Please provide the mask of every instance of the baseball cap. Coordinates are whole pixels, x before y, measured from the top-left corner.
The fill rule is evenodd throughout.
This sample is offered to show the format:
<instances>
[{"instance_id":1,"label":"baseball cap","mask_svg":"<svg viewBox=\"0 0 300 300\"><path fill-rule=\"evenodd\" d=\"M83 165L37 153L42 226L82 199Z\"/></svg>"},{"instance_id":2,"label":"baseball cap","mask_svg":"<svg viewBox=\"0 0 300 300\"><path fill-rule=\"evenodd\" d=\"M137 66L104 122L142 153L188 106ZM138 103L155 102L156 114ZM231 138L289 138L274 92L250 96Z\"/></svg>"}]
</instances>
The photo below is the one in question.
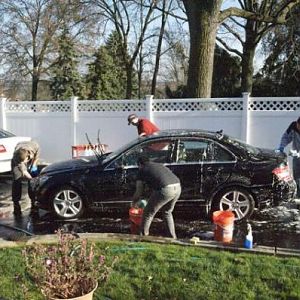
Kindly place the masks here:
<instances>
[{"instance_id":1,"label":"baseball cap","mask_svg":"<svg viewBox=\"0 0 300 300\"><path fill-rule=\"evenodd\" d=\"M130 114L128 117L128 125L130 125L132 120L135 118L138 118L136 114Z\"/></svg>"}]
</instances>

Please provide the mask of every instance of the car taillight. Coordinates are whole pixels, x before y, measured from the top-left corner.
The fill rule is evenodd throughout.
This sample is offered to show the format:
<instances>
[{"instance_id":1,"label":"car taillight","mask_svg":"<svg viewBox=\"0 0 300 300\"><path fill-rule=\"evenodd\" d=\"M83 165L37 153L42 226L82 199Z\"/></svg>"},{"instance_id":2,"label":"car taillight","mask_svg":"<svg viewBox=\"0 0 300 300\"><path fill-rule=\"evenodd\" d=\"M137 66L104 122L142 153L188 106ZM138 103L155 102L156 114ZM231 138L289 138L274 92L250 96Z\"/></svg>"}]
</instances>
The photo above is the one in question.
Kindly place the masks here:
<instances>
[{"instance_id":1,"label":"car taillight","mask_svg":"<svg viewBox=\"0 0 300 300\"><path fill-rule=\"evenodd\" d=\"M0 145L0 153L2 153L6 152L6 149L4 145Z\"/></svg>"},{"instance_id":2,"label":"car taillight","mask_svg":"<svg viewBox=\"0 0 300 300\"><path fill-rule=\"evenodd\" d=\"M290 173L289 168L288 166L284 166L282 167L278 167L273 170L272 173L276 175L279 180L288 181L292 179L292 177Z\"/></svg>"}]
</instances>

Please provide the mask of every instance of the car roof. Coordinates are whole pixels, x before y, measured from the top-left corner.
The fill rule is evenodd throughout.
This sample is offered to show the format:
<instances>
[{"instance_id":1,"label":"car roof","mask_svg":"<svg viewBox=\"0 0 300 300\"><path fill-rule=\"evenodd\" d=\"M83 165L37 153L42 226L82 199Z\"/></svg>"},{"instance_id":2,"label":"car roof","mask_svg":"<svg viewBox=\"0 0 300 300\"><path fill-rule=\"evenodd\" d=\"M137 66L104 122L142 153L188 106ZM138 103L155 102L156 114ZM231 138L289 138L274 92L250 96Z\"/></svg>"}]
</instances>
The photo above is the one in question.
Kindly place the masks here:
<instances>
[{"instance_id":1,"label":"car roof","mask_svg":"<svg viewBox=\"0 0 300 300\"><path fill-rule=\"evenodd\" d=\"M152 135L148 136L149 138L154 137L166 137L183 136L187 136L204 137L208 137L220 139L223 137L223 132L222 130L214 132L214 131L203 130L199 129L172 129L168 130L163 130L159 131Z\"/></svg>"},{"instance_id":2,"label":"car roof","mask_svg":"<svg viewBox=\"0 0 300 300\"><path fill-rule=\"evenodd\" d=\"M5 130L1 128L0 129L0 138L14 137L15 135L12 133Z\"/></svg>"}]
</instances>

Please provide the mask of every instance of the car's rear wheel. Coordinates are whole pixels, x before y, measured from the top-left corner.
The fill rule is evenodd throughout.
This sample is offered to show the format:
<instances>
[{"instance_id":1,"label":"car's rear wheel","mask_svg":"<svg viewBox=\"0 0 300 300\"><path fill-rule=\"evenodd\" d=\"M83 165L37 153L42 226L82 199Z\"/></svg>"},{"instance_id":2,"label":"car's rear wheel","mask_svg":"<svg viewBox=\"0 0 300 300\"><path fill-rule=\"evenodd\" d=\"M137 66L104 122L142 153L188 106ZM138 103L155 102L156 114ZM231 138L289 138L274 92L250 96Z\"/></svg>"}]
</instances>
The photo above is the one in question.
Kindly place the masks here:
<instances>
[{"instance_id":1,"label":"car's rear wheel","mask_svg":"<svg viewBox=\"0 0 300 300\"><path fill-rule=\"evenodd\" d=\"M83 213L85 209L84 204L83 198L77 190L72 187L66 186L59 188L54 191L51 198L54 212L59 218L66 219L71 219L80 217Z\"/></svg>"},{"instance_id":2,"label":"car's rear wheel","mask_svg":"<svg viewBox=\"0 0 300 300\"><path fill-rule=\"evenodd\" d=\"M255 204L253 197L248 191L242 188L238 187L232 187L223 190L217 194L214 200L213 205L213 211L220 210L230 210L234 212L235 216L235 220L239 220L248 219L252 214L254 210Z\"/></svg>"}]
</instances>

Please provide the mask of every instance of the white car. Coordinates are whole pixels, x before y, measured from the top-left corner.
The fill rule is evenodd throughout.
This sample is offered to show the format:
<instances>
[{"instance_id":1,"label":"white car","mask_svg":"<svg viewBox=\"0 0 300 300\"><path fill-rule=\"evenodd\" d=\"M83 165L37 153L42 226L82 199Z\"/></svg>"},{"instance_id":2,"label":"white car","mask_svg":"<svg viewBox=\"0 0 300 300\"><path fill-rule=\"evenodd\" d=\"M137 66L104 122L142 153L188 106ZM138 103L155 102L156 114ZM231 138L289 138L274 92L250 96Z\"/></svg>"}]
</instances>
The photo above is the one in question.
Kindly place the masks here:
<instances>
[{"instance_id":1,"label":"white car","mask_svg":"<svg viewBox=\"0 0 300 300\"><path fill-rule=\"evenodd\" d=\"M11 161L14 151L15 148L18 143L24 141L28 141L32 139L29 137L23 137L17 136L9 132L2 129L0 129L0 173L8 172L11 171Z\"/></svg>"}]
</instances>

